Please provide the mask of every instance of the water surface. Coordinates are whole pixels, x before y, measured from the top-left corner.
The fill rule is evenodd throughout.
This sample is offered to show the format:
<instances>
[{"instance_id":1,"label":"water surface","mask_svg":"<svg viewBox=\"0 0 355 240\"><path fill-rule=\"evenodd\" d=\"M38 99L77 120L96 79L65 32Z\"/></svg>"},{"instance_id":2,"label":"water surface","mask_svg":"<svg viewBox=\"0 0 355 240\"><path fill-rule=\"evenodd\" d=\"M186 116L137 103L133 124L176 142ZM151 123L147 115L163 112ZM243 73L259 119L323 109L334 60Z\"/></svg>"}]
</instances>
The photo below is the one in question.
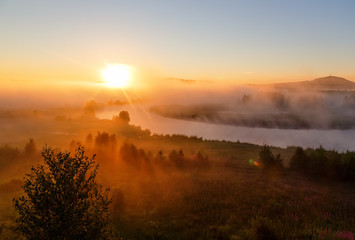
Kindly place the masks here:
<instances>
[{"instance_id":1,"label":"water surface","mask_svg":"<svg viewBox=\"0 0 355 240\"><path fill-rule=\"evenodd\" d=\"M138 125L145 129L149 129L152 133L161 134L183 134L189 136L195 136L207 139L247 142L257 144L262 144L266 143L272 145L281 147L294 146L310 147L312 148L322 146L327 149L334 149L340 151L350 150L355 151L355 130L316 130L312 129L302 130L278 129L255 128L241 127L200 122L187 121L163 117L149 112L149 105L133 106L126 106L110 108L96 115L100 118L104 118L111 119L113 115L117 114L122 110L126 110L130 112L131 124Z\"/></svg>"}]
</instances>

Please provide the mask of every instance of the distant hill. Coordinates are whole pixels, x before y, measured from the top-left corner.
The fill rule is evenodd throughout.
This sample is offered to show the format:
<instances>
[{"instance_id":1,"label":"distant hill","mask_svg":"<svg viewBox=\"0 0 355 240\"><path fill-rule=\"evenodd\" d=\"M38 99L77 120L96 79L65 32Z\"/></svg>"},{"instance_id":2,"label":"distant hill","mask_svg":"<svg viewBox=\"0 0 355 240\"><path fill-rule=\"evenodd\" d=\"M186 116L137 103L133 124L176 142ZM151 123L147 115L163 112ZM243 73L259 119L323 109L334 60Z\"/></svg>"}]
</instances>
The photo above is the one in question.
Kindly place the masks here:
<instances>
[{"instance_id":1,"label":"distant hill","mask_svg":"<svg viewBox=\"0 0 355 240\"><path fill-rule=\"evenodd\" d=\"M354 90L355 88L355 82L353 82L344 78L339 77L335 76L329 76L325 77L319 78L309 81L305 81L288 83L281 83L271 84L275 87L280 88L307 88L323 90Z\"/></svg>"},{"instance_id":2,"label":"distant hill","mask_svg":"<svg viewBox=\"0 0 355 240\"><path fill-rule=\"evenodd\" d=\"M314 80L309 82L309 84L314 86L317 87L327 88L336 89L355 89L355 83L351 81L344 78L333 76L330 76L326 77L318 78Z\"/></svg>"},{"instance_id":3,"label":"distant hill","mask_svg":"<svg viewBox=\"0 0 355 240\"><path fill-rule=\"evenodd\" d=\"M341 77L333 76L327 76L325 77L317 78L313 80L296 82L271 83L269 84L246 84L249 86L258 88L261 87L273 87L283 89L309 89L325 91L334 91L338 90L346 91L355 90L355 82L346 79ZM167 80L176 81L186 84L206 83L208 84L214 81L202 80L197 80L177 78L167 78Z\"/></svg>"}]
</instances>

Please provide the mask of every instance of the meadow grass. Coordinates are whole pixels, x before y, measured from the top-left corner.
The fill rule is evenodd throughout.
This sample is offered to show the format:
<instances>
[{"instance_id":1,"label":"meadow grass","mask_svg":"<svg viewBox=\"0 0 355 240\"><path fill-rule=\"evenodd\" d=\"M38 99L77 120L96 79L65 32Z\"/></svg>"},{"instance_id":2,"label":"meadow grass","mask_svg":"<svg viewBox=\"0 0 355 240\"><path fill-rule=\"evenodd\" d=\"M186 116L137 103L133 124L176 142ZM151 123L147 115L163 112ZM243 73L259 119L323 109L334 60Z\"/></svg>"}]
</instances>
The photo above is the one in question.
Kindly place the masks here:
<instances>
[{"instance_id":1,"label":"meadow grass","mask_svg":"<svg viewBox=\"0 0 355 240\"><path fill-rule=\"evenodd\" d=\"M113 195L112 221L123 239L300 239L353 239L355 231L355 193L354 182L342 182L330 180L313 180L291 171L266 171L255 164L262 146L245 143L222 141L208 141L193 137L189 138L178 136L144 136L146 137L118 138L117 146L87 149L88 154L97 153L97 160L100 165L98 178L101 184L110 187ZM30 163L21 153L15 163L2 166L0 178L0 239L22 239L14 229L16 216L12 204L12 198L22 193L13 180L21 180L31 165L40 164L38 152ZM119 147L126 142L136 145L138 151L143 151L143 159L138 167L121 159ZM182 149L187 162L182 169L169 162L168 154L174 149ZM272 153L280 153L286 167L295 149L290 147L286 149L271 147ZM194 158L199 151L208 156L210 164L204 168L193 164ZM154 157L161 150L166 159L164 164L153 161Z\"/></svg>"}]
</instances>

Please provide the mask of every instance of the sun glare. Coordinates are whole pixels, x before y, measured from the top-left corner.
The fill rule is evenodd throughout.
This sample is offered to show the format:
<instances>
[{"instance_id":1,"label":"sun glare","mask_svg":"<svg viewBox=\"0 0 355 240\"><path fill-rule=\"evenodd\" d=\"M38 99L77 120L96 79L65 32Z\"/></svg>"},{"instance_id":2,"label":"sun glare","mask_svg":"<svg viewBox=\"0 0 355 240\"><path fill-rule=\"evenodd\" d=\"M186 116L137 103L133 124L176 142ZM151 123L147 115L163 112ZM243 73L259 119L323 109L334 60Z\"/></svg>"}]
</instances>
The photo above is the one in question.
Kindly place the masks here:
<instances>
[{"instance_id":1,"label":"sun glare","mask_svg":"<svg viewBox=\"0 0 355 240\"><path fill-rule=\"evenodd\" d=\"M123 88L127 87L131 78L131 71L130 66L123 64L111 64L106 67L106 68L102 70L102 75L106 85L110 87L114 87Z\"/></svg>"}]
</instances>

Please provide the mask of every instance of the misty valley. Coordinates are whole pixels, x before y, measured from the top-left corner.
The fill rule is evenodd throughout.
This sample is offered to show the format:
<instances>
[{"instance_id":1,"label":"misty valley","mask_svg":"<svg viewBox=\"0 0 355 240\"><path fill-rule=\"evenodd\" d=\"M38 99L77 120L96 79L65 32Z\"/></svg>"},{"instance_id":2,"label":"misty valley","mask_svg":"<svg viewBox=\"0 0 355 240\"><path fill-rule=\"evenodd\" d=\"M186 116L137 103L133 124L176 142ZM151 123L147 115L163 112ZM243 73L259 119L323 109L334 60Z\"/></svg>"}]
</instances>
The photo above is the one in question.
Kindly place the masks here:
<instances>
[{"instance_id":1,"label":"misty valley","mask_svg":"<svg viewBox=\"0 0 355 240\"><path fill-rule=\"evenodd\" d=\"M0 239L25 239L16 228L18 214L13 207L13 200L24 194L25 177L33 167L43 164L49 147L56 153L67 152L71 156L82 147L88 157L95 156L94 160L98 163L97 180L100 185L110 189L109 195L112 199L109 221L117 239L352 239L355 229L355 156L353 140L354 116L354 94L349 87L339 86L339 79L326 79L304 91L304 86L242 86L227 90L212 91L209 87L203 91L189 87L164 101L152 98L131 99L96 96L80 105L63 105L58 103L34 108L17 106L3 107L0 111L1 134L0 157ZM181 86L192 83L178 82Z\"/></svg>"},{"instance_id":2,"label":"misty valley","mask_svg":"<svg viewBox=\"0 0 355 240\"><path fill-rule=\"evenodd\" d=\"M168 117L193 121L197 121L228 125L249 127L268 128L291 129L341 129L343 130L355 128L355 115L352 110L355 105L355 93L353 92L355 85L350 81L340 78L331 76L307 82L302 85L288 84L279 84L260 87L256 86L244 90L248 93L233 97L238 91L226 93L230 95L230 100L217 104L212 102L198 105L168 105L152 106L151 111L160 115ZM311 88L307 85L312 85L319 84Z\"/></svg>"},{"instance_id":3,"label":"misty valley","mask_svg":"<svg viewBox=\"0 0 355 240\"><path fill-rule=\"evenodd\" d=\"M355 240L355 1L307 0L288 1L276 0L260 1L148 0L94 0L56 1L0 0L0 240Z\"/></svg>"}]
</instances>

